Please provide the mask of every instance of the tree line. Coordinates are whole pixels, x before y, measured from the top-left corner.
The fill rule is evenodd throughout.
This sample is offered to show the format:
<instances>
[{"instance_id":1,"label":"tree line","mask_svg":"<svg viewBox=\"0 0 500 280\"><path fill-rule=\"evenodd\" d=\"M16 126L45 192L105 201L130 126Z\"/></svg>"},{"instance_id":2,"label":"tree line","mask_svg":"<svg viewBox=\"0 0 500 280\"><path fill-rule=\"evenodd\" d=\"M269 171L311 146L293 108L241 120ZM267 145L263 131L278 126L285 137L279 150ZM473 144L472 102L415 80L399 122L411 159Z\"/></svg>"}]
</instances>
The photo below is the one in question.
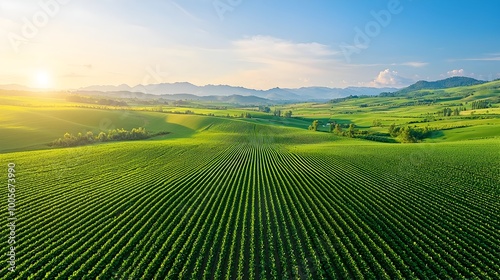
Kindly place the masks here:
<instances>
[{"instance_id":1,"label":"tree line","mask_svg":"<svg viewBox=\"0 0 500 280\"><path fill-rule=\"evenodd\" d=\"M70 95L66 96L66 101L78 103L94 104L112 106L128 106L128 104L124 101L120 101L111 99L107 99L101 98L99 99L88 97L76 95Z\"/></svg>"},{"instance_id":2,"label":"tree line","mask_svg":"<svg viewBox=\"0 0 500 280\"><path fill-rule=\"evenodd\" d=\"M486 100L478 100L480 101L476 101L472 102L472 110L479 109L483 109L490 108L492 103Z\"/></svg>"},{"instance_id":3,"label":"tree line","mask_svg":"<svg viewBox=\"0 0 500 280\"><path fill-rule=\"evenodd\" d=\"M369 131L356 129L356 125L354 123L346 124L342 124L331 121L329 124L329 132L341 136L353 138L359 138L381 142L397 142L393 139L388 137L383 133L370 133ZM389 126L388 133L391 137L395 138L404 143L415 143L431 136L431 134L435 129L428 126L421 128L406 126L397 126L393 124ZM308 130L317 131L320 124L318 120L314 120L310 126L309 124ZM374 119L374 124L381 126L380 121Z\"/></svg>"},{"instance_id":4,"label":"tree line","mask_svg":"<svg viewBox=\"0 0 500 280\"><path fill-rule=\"evenodd\" d=\"M465 106L464 108L458 107L452 110L451 108L447 107L443 109L439 111L438 110L438 115L443 116L459 116L461 111L465 111L466 110Z\"/></svg>"},{"instance_id":5,"label":"tree line","mask_svg":"<svg viewBox=\"0 0 500 280\"><path fill-rule=\"evenodd\" d=\"M276 109L272 112L273 116L280 117L292 118L292 112L291 110L283 112L279 109ZM258 110L265 113L271 113L271 108L267 106L260 106L259 105Z\"/></svg>"},{"instance_id":6,"label":"tree line","mask_svg":"<svg viewBox=\"0 0 500 280\"><path fill-rule=\"evenodd\" d=\"M427 126L423 128L413 128L409 126L397 126L394 124L390 124L388 131L391 137L398 138L401 142L406 143L415 143L429 137L433 130Z\"/></svg>"},{"instance_id":7,"label":"tree line","mask_svg":"<svg viewBox=\"0 0 500 280\"><path fill-rule=\"evenodd\" d=\"M341 136L345 136L349 137L354 138L356 134L357 134L361 133L355 129L355 124L351 123L347 125L343 125L338 123L335 123L335 121L333 121L328 124L329 126L329 132ZM314 120L310 126L309 125L308 129L313 131L317 131L319 127L319 122L318 120ZM348 129L345 132L343 129L343 127Z\"/></svg>"},{"instance_id":8,"label":"tree line","mask_svg":"<svg viewBox=\"0 0 500 280\"><path fill-rule=\"evenodd\" d=\"M152 134L146 131L146 129L142 127L134 128L130 131L123 129L112 129L107 132L101 132L95 136L92 131L88 131L85 133L79 133L75 135L69 133L65 133L63 137L55 140L49 146L66 147L71 147L84 145L96 143L100 142L117 141L136 140L140 140L145 139L156 136L169 134L166 132L160 132Z\"/></svg>"}]
</instances>

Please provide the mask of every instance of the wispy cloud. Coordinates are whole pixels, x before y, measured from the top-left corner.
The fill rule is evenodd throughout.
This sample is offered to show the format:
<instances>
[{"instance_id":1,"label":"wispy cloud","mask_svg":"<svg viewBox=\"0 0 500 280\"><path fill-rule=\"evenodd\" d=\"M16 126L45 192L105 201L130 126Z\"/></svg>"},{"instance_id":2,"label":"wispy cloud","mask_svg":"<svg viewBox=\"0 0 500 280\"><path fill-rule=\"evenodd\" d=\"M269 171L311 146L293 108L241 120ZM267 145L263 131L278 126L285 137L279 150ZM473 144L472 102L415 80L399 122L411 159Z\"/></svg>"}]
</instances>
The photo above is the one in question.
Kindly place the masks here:
<instances>
[{"instance_id":1,"label":"wispy cloud","mask_svg":"<svg viewBox=\"0 0 500 280\"><path fill-rule=\"evenodd\" d=\"M298 43L281 39L268 36L252 36L233 42L233 45L238 53L248 60L266 63L280 62L301 63L310 64L308 63L323 61L326 59L333 59L333 56L338 54L338 52L325 45L314 42L306 43Z\"/></svg>"},{"instance_id":2,"label":"wispy cloud","mask_svg":"<svg viewBox=\"0 0 500 280\"><path fill-rule=\"evenodd\" d=\"M498 57L481 58L472 58L464 59L462 60L469 61L500 61L500 56L496 56Z\"/></svg>"},{"instance_id":3,"label":"wispy cloud","mask_svg":"<svg viewBox=\"0 0 500 280\"><path fill-rule=\"evenodd\" d=\"M408 66L418 68L424 67L428 65L430 63L424 62L403 62L405 63L395 64L394 65Z\"/></svg>"},{"instance_id":4,"label":"wispy cloud","mask_svg":"<svg viewBox=\"0 0 500 280\"><path fill-rule=\"evenodd\" d=\"M490 53L492 54L487 54L482 57L463 58L457 59L450 59L450 61L500 61L500 53Z\"/></svg>"}]
</instances>

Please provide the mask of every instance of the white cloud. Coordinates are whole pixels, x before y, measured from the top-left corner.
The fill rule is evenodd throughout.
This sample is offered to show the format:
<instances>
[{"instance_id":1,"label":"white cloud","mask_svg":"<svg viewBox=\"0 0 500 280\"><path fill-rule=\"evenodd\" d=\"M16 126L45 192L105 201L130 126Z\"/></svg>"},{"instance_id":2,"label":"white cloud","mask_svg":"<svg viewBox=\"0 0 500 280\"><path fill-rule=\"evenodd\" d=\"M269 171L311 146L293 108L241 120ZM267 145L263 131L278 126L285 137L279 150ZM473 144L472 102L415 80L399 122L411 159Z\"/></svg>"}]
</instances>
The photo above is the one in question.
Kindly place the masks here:
<instances>
[{"instance_id":1,"label":"white cloud","mask_svg":"<svg viewBox=\"0 0 500 280\"><path fill-rule=\"evenodd\" d=\"M464 69L459 69L457 70L452 70L447 72L447 74L449 77L460 76L464 76L465 74Z\"/></svg>"},{"instance_id":2,"label":"white cloud","mask_svg":"<svg viewBox=\"0 0 500 280\"><path fill-rule=\"evenodd\" d=\"M391 71L390 69L386 69L382 71L378 74L378 76L373 81L369 83L370 86L377 87L387 87L385 86L394 87L401 87L409 85L412 81L410 79L400 76L398 72L396 71Z\"/></svg>"}]
</instances>

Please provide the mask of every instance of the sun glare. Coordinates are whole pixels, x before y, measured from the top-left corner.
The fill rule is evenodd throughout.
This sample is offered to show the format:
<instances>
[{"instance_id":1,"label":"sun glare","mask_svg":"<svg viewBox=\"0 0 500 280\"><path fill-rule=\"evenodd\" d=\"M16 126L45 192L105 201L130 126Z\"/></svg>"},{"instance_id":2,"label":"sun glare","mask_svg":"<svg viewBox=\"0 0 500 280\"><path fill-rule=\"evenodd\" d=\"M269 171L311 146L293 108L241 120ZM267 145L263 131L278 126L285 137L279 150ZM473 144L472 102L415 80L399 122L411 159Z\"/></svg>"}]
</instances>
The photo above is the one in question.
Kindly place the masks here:
<instances>
[{"instance_id":1,"label":"sun glare","mask_svg":"<svg viewBox=\"0 0 500 280\"><path fill-rule=\"evenodd\" d=\"M41 71L37 72L35 77L35 81L37 88L41 88L45 89L50 87L51 85L51 79L49 74L45 71Z\"/></svg>"}]
</instances>

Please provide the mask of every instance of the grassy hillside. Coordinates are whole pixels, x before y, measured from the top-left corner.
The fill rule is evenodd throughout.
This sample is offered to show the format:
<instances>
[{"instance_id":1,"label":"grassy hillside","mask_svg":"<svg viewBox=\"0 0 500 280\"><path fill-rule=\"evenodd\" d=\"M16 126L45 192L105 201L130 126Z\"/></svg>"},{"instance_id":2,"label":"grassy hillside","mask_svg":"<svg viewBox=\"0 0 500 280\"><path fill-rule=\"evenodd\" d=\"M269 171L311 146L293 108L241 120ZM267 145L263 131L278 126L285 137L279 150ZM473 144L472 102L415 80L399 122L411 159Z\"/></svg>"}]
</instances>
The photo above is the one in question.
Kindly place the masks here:
<instances>
[{"instance_id":1,"label":"grassy hillside","mask_svg":"<svg viewBox=\"0 0 500 280\"><path fill-rule=\"evenodd\" d=\"M168 131L172 133L162 138L187 137L211 124L222 122L221 118L210 118L192 115L183 115L136 111L124 110L109 110L73 107L33 107L0 105L2 112L0 119L0 133L5 136L0 139L0 152L31 149L40 149L47 148L47 144L63 135L67 132L75 135L79 132L91 131L95 134L117 128L123 128L127 130L139 127L144 127L151 132Z\"/></svg>"}]
</instances>

